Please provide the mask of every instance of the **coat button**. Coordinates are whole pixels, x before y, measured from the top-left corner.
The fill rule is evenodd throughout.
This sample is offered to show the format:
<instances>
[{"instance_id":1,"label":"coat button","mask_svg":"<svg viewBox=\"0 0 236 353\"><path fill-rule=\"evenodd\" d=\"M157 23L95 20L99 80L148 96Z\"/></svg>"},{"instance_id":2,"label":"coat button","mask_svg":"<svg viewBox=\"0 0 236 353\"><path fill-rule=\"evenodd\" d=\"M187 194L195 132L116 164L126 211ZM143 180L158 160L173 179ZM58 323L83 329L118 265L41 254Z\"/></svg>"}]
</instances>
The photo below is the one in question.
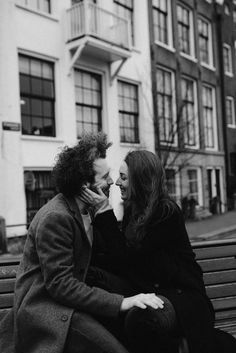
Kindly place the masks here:
<instances>
[{"instance_id":1,"label":"coat button","mask_svg":"<svg viewBox=\"0 0 236 353\"><path fill-rule=\"evenodd\" d=\"M66 321L68 320L68 316L66 315L62 315L61 318L61 320L65 322Z\"/></svg>"},{"instance_id":2,"label":"coat button","mask_svg":"<svg viewBox=\"0 0 236 353\"><path fill-rule=\"evenodd\" d=\"M160 287L159 283L155 283L154 285L155 289L158 289Z\"/></svg>"},{"instance_id":3,"label":"coat button","mask_svg":"<svg viewBox=\"0 0 236 353\"><path fill-rule=\"evenodd\" d=\"M181 289L177 289L177 293L180 294L182 293L182 290Z\"/></svg>"}]
</instances>

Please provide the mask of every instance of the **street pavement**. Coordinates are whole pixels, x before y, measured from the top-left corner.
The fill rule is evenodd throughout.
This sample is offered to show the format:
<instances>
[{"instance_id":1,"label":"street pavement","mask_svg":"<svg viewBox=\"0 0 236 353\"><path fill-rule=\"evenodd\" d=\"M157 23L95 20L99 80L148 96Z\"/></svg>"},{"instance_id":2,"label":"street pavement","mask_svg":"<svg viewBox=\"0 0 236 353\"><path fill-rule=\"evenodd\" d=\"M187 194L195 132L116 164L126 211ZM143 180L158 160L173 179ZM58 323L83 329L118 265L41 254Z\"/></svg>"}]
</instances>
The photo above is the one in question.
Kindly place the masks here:
<instances>
[{"instance_id":1,"label":"street pavement","mask_svg":"<svg viewBox=\"0 0 236 353\"><path fill-rule=\"evenodd\" d=\"M198 240L213 240L229 238L232 239L232 238L236 239L236 210L230 211L220 215L213 215L210 217L203 220L193 221L186 221L186 227L191 241Z\"/></svg>"}]
</instances>

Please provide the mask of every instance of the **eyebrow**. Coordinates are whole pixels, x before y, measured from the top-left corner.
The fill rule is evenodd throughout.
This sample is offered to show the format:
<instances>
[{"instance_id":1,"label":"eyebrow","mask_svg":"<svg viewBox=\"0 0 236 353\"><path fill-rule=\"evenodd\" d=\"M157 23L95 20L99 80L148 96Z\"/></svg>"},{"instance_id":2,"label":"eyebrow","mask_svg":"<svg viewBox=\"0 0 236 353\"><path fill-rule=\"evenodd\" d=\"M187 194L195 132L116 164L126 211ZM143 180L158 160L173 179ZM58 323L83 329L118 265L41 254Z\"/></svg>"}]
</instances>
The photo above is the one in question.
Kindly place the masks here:
<instances>
[{"instance_id":1,"label":"eyebrow","mask_svg":"<svg viewBox=\"0 0 236 353\"><path fill-rule=\"evenodd\" d=\"M105 178L110 174L110 170L105 174L104 173L103 178Z\"/></svg>"}]
</instances>

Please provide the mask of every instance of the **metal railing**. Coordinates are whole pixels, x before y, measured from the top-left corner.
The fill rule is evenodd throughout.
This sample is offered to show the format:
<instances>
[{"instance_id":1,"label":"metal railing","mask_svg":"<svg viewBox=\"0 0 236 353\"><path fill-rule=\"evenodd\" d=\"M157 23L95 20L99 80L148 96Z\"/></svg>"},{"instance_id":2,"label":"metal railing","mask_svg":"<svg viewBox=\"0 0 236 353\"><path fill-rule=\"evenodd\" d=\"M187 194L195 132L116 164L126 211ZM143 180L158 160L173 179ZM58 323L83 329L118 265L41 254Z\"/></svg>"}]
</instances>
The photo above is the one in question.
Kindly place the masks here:
<instances>
[{"instance_id":1,"label":"metal railing","mask_svg":"<svg viewBox=\"0 0 236 353\"><path fill-rule=\"evenodd\" d=\"M73 6L67 10L66 18L67 16L67 41L71 41L75 39L79 38L85 35L89 35L101 40L105 41L118 46L129 49L131 41L130 26L130 21L119 16L105 9L101 8L94 4L84 1Z\"/></svg>"}]
</instances>

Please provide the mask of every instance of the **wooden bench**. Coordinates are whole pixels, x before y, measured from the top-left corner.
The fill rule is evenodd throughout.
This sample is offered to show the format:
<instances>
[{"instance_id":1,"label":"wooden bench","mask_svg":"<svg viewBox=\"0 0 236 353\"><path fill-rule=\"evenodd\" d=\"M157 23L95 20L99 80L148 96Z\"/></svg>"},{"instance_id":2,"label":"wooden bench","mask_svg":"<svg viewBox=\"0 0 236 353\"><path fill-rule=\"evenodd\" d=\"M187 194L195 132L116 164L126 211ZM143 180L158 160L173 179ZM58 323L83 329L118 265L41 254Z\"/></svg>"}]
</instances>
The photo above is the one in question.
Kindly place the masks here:
<instances>
[{"instance_id":1,"label":"wooden bench","mask_svg":"<svg viewBox=\"0 0 236 353\"><path fill-rule=\"evenodd\" d=\"M216 315L216 327L220 328L232 334L236 337L236 240L232 240L213 241L193 243L193 249L196 254L196 258L202 269L204 274L204 280L207 292L213 304ZM13 304L14 283L18 264L19 264L19 257L15 259L0 259L0 320Z\"/></svg>"}]
</instances>

